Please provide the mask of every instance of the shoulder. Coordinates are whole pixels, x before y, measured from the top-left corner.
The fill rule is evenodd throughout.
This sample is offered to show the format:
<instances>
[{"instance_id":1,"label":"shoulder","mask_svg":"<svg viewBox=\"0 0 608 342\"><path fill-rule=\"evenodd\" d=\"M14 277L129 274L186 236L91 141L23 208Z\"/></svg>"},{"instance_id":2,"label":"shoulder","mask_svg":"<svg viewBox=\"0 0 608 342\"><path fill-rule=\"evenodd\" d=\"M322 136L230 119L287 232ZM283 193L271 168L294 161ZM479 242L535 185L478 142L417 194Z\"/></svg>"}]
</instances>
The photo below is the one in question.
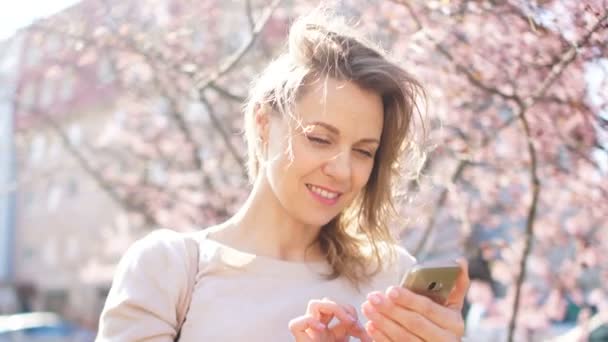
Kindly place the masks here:
<instances>
[{"instance_id":1,"label":"shoulder","mask_svg":"<svg viewBox=\"0 0 608 342\"><path fill-rule=\"evenodd\" d=\"M382 264L383 269L396 267L403 268L408 268L412 266L416 263L416 258L403 246L398 243L388 242L375 242L375 248L370 244L365 245L362 252L373 261L375 252L379 254Z\"/></svg>"},{"instance_id":2,"label":"shoulder","mask_svg":"<svg viewBox=\"0 0 608 342\"><path fill-rule=\"evenodd\" d=\"M151 232L132 244L123 255L114 273L112 288L110 294L112 298L137 298L145 293L151 296L160 297L170 297L175 299L181 296L193 267L192 262L196 262L190 258L185 238L187 234L165 229L160 229Z\"/></svg>"},{"instance_id":3,"label":"shoulder","mask_svg":"<svg viewBox=\"0 0 608 342\"><path fill-rule=\"evenodd\" d=\"M384 264L383 263L383 268L387 271L400 272L404 272L410 269L416 262L415 257L411 255L407 249L403 246L399 244L393 243L383 243L379 245L379 246Z\"/></svg>"},{"instance_id":4,"label":"shoulder","mask_svg":"<svg viewBox=\"0 0 608 342\"><path fill-rule=\"evenodd\" d=\"M144 340L152 337L156 340L166 336L168 341L173 339L178 322L179 309L187 302L188 282L191 269L186 247L186 234L177 232L167 229L161 229L150 232L135 242L127 249L118 265L114 275L113 282L100 318L99 341L125 341Z\"/></svg>"},{"instance_id":5,"label":"shoulder","mask_svg":"<svg viewBox=\"0 0 608 342\"><path fill-rule=\"evenodd\" d=\"M184 234L168 229L157 229L147 234L133 243L127 251L127 254L154 254L157 252L168 252L176 248L180 248L182 243Z\"/></svg>"},{"instance_id":6,"label":"shoulder","mask_svg":"<svg viewBox=\"0 0 608 342\"><path fill-rule=\"evenodd\" d=\"M169 229L159 229L151 232L133 243L127 250L123 256L120 263L124 267L132 267L145 268L150 267L154 269L170 264L174 264L184 258L185 250L184 233L177 232Z\"/></svg>"},{"instance_id":7,"label":"shoulder","mask_svg":"<svg viewBox=\"0 0 608 342\"><path fill-rule=\"evenodd\" d=\"M371 269L378 271L373 277L373 281L378 284L382 284L381 286L393 285L398 284L404 274L408 272L416 263L415 257L404 247L397 243L385 242L379 242L376 245L380 258L381 265L378 269L375 258L371 258ZM371 252L371 246L369 250Z\"/></svg>"}]
</instances>

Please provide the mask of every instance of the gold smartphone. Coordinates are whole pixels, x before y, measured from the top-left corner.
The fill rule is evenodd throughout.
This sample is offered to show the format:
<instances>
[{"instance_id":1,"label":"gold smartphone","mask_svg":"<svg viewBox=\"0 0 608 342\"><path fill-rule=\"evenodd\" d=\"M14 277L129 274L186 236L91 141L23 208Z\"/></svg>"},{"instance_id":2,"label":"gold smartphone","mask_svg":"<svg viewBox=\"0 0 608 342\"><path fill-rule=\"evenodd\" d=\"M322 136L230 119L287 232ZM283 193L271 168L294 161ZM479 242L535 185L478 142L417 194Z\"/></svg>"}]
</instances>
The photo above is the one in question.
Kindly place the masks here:
<instances>
[{"instance_id":1,"label":"gold smartphone","mask_svg":"<svg viewBox=\"0 0 608 342\"><path fill-rule=\"evenodd\" d=\"M457 263L443 263L423 264L415 265L402 279L400 286L408 289L413 292L427 297L441 305L445 305L447 299L455 284L461 269Z\"/></svg>"}]
</instances>

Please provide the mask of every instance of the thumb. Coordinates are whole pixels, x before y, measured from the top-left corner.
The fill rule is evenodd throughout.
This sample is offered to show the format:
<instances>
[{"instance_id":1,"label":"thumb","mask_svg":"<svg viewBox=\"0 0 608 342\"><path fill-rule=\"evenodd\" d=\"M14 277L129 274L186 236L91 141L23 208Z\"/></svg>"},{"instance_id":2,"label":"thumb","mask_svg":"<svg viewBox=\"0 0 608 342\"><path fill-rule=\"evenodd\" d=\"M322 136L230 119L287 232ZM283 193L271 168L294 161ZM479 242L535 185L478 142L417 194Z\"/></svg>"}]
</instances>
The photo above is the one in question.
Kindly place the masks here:
<instances>
[{"instance_id":1,"label":"thumb","mask_svg":"<svg viewBox=\"0 0 608 342\"><path fill-rule=\"evenodd\" d=\"M357 338L362 342L373 342L372 338L368 335L366 329L359 323L356 324L356 325L352 327L350 332L350 336Z\"/></svg>"},{"instance_id":2,"label":"thumb","mask_svg":"<svg viewBox=\"0 0 608 342\"><path fill-rule=\"evenodd\" d=\"M313 331L317 331L322 329L321 323L315 318L309 315L306 315L293 319L289 322L288 327L293 336L297 342L312 342L313 340L308 332L310 328Z\"/></svg>"},{"instance_id":3,"label":"thumb","mask_svg":"<svg viewBox=\"0 0 608 342\"><path fill-rule=\"evenodd\" d=\"M464 300L470 284L470 281L468 271L468 264L466 260L460 257L456 262L458 263L461 269L457 279L454 287L450 293L446 302L446 306L453 309L461 310L464 304Z\"/></svg>"}]
</instances>

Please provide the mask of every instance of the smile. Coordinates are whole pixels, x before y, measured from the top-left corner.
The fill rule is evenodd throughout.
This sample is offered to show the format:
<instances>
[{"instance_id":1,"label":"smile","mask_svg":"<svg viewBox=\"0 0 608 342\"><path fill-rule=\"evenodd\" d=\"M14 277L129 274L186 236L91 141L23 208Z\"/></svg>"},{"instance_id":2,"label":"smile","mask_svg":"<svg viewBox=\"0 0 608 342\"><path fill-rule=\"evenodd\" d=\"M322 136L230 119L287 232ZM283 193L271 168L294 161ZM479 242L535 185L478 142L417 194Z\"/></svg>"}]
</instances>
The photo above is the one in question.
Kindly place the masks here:
<instances>
[{"instance_id":1,"label":"smile","mask_svg":"<svg viewBox=\"0 0 608 342\"><path fill-rule=\"evenodd\" d=\"M320 200L324 203L328 204L332 204L335 203L341 194L342 193L330 191L310 184L306 184L307 187L315 197Z\"/></svg>"}]
</instances>

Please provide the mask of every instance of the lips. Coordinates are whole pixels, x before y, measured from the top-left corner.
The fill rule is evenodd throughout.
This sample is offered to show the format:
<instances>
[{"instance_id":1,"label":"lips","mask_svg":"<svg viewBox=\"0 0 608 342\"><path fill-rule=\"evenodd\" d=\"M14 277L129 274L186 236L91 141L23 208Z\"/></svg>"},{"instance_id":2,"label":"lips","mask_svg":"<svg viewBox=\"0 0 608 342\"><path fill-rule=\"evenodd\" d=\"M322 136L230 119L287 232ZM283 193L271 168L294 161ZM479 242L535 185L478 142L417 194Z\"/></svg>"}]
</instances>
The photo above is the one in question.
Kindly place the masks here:
<instances>
[{"instance_id":1,"label":"lips","mask_svg":"<svg viewBox=\"0 0 608 342\"><path fill-rule=\"evenodd\" d=\"M307 187L313 195L324 203L328 204L332 204L336 202L342 193L335 191L322 187L315 185L310 184L306 184Z\"/></svg>"}]
</instances>

